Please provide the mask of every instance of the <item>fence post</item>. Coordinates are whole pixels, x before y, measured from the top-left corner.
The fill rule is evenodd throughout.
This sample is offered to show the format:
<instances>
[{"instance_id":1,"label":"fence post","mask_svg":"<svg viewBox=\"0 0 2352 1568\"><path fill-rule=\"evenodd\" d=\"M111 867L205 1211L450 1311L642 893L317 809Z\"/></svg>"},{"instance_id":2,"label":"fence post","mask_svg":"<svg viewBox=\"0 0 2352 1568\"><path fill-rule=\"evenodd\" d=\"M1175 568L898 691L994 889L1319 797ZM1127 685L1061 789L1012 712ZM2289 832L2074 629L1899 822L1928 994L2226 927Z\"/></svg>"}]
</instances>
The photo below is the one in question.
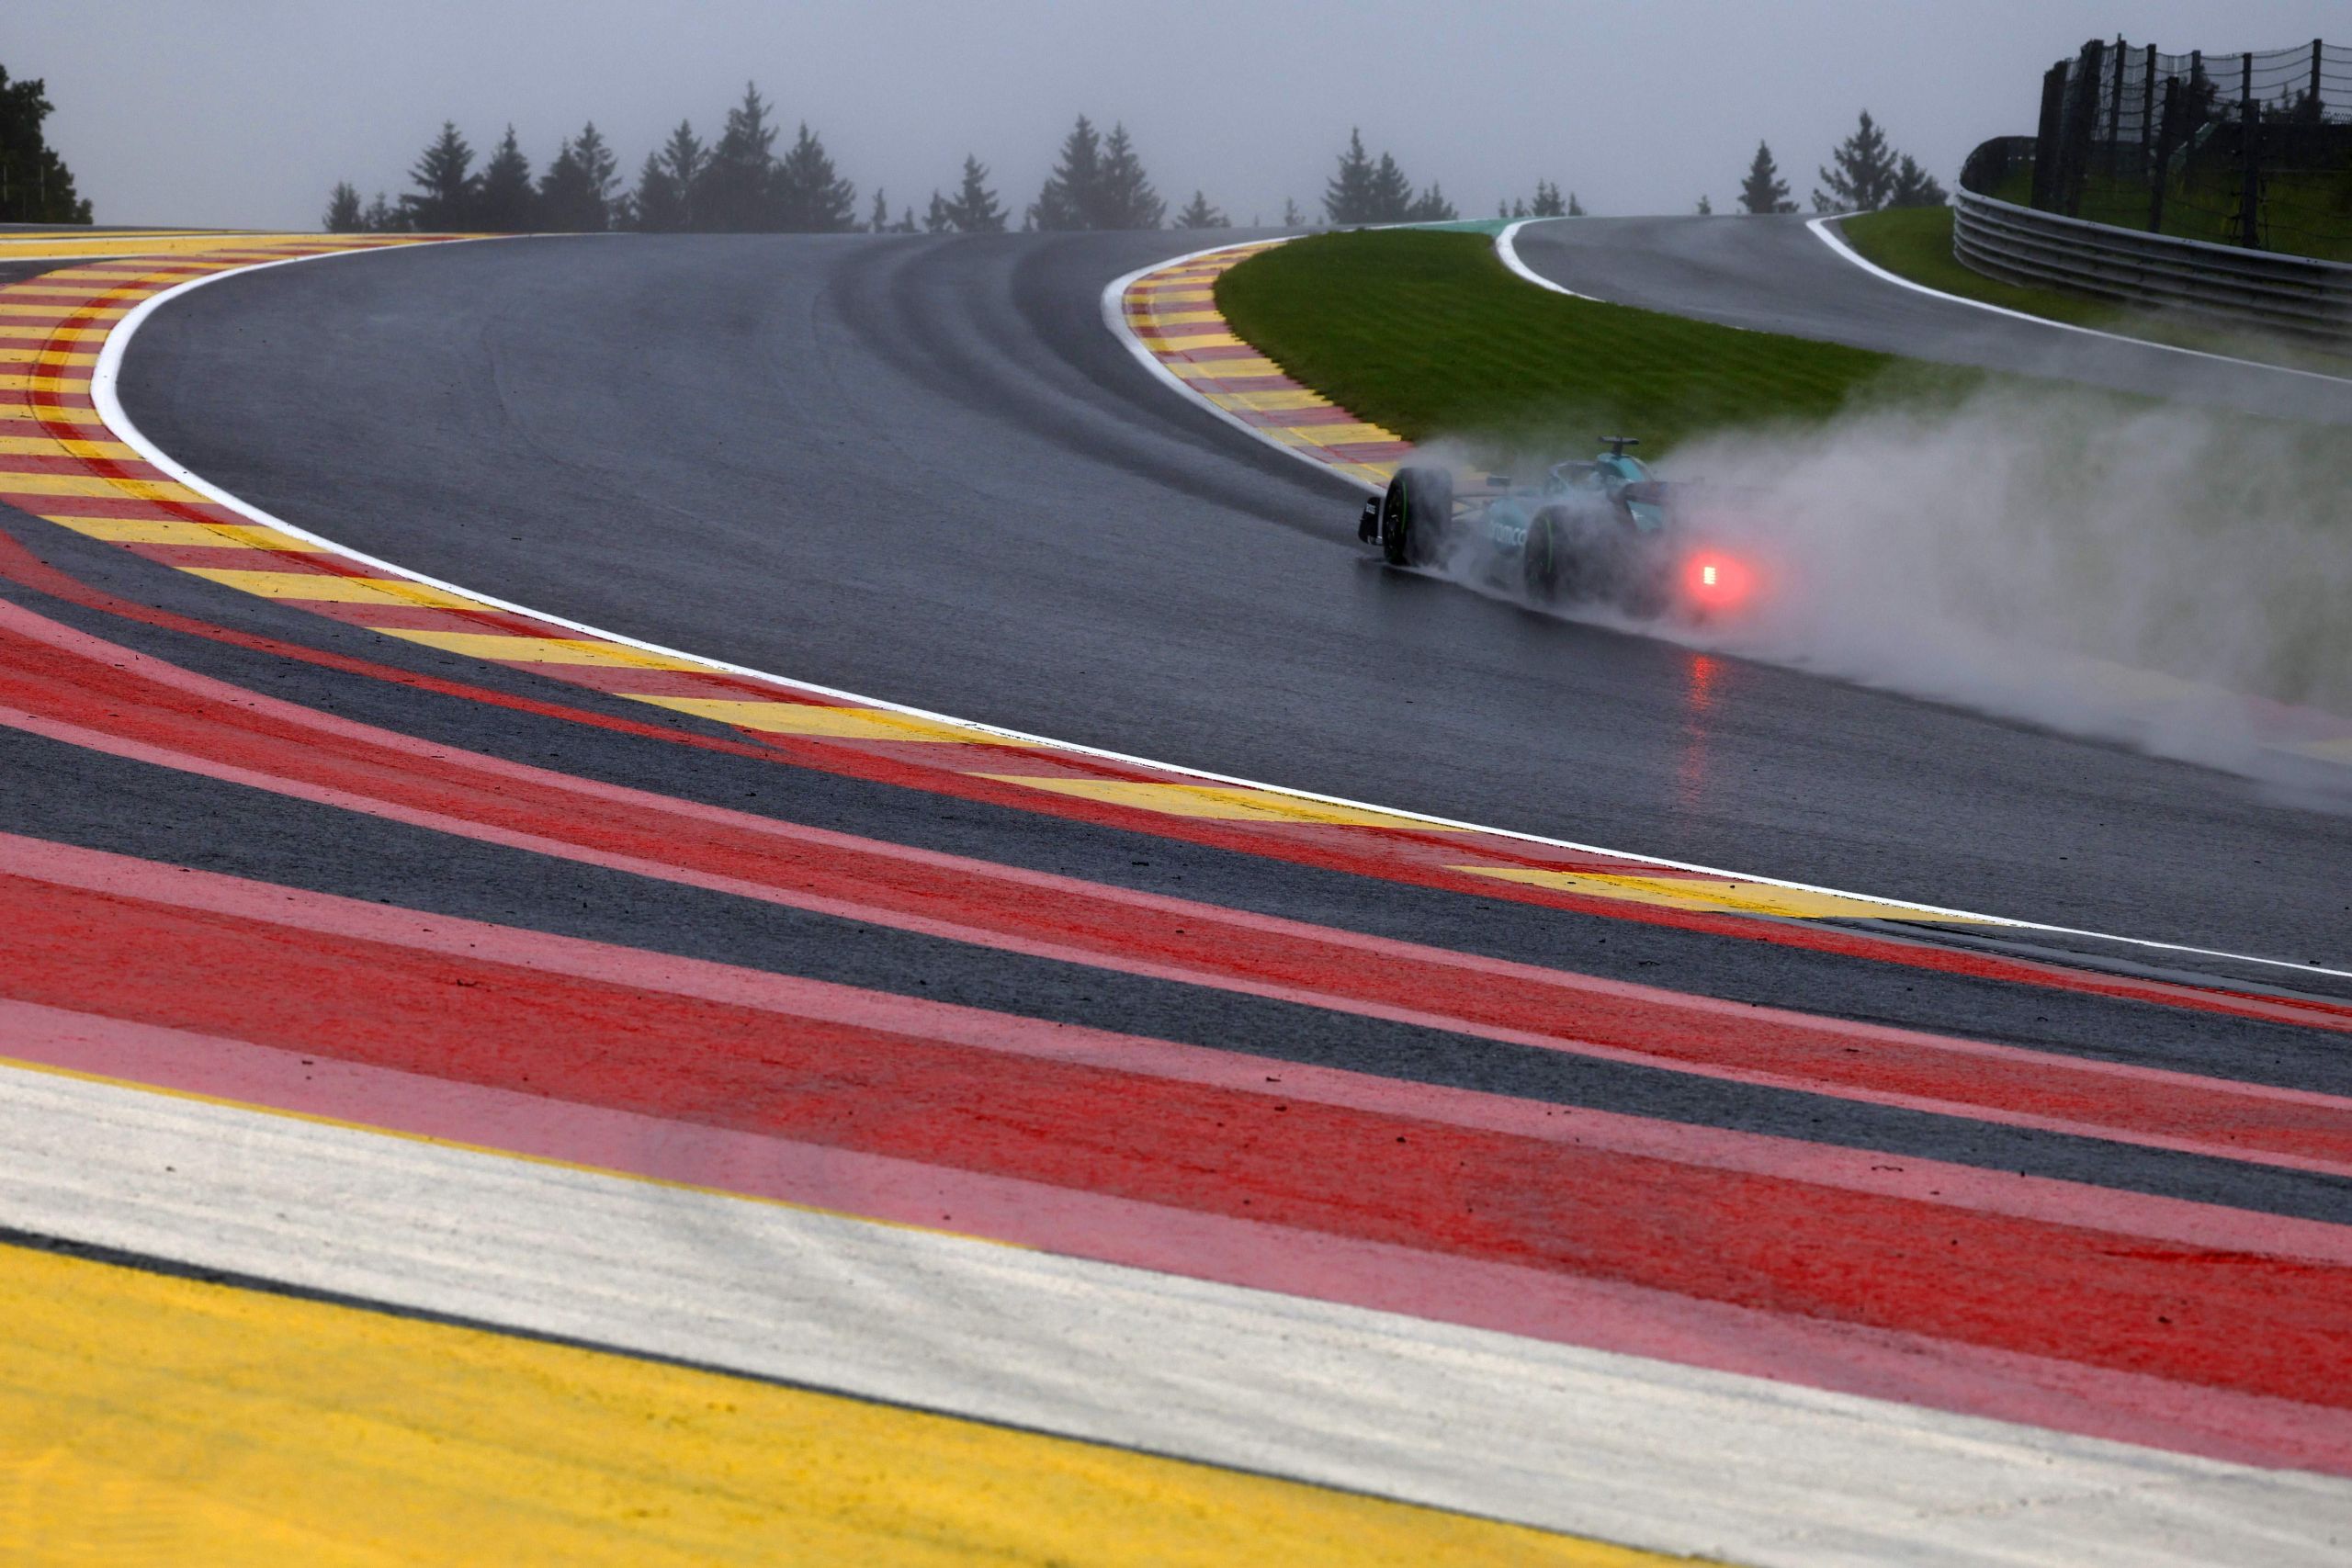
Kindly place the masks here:
<instances>
[{"instance_id":1,"label":"fence post","mask_svg":"<svg viewBox=\"0 0 2352 1568\"><path fill-rule=\"evenodd\" d=\"M2143 170L2148 166L2149 151L2157 140L2158 129L2155 120L2157 59L2156 46L2152 43L2146 47L2143 88L2141 152L2141 161Z\"/></svg>"},{"instance_id":2,"label":"fence post","mask_svg":"<svg viewBox=\"0 0 2352 1568\"><path fill-rule=\"evenodd\" d=\"M2259 229L2260 199L2260 171L2256 148L2262 107L2249 96L2244 102L2242 185L2239 220L2241 245L2247 248L2262 249Z\"/></svg>"},{"instance_id":3,"label":"fence post","mask_svg":"<svg viewBox=\"0 0 2352 1568\"><path fill-rule=\"evenodd\" d=\"M2055 189L2063 151L2064 109L2067 80L2067 63L2061 61L2045 73L2030 202L2037 209L2052 209L2056 199Z\"/></svg>"},{"instance_id":4,"label":"fence post","mask_svg":"<svg viewBox=\"0 0 2352 1568\"><path fill-rule=\"evenodd\" d=\"M2113 64L2107 120L2107 173L2111 181L2120 175L2120 114L2125 71L2129 51L2125 40L2120 33L2113 48Z\"/></svg>"},{"instance_id":5,"label":"fence post","mask_svg":"<svg viewBox=\"0 0 2352 1568\"><path fill-rule=\"evenodd\" d=\"M2314 39L2312 44L2309 95L2310 101L2308 113L2312 123L2317 124L2324 118L2325 112L2323 97L2323 74L2324 39Z\"/></svg>"},{"instance_id":6,"label":"fence post","mask_svg":"<svg viewBox=\"0 0 2352 1568\"><path fill-rule=\"evenodd\" d=\"M2165 79L2161 124L2156 142L2154 159L2150 171L2150 196L2148 229L2152 234L2162 234L2165 192L2173 147L2180 134L2184 112L2180 101L2182 89L2180 79L2176 76Z\"/></svg>"},{"instance_id":7,"label":"fence post","mask_svg":"<svg viewBox=\"0 0 2352 1568\"><path fill-rule=\"evenodd\" d=\"M2065 116L2062 203L2065 216L2078 216L2098 110L2102 72L2106 47L2103 40L2092 39L2085 44L2080 62L2071 85L2073 91Z\"/></svg>"}]
</instances>

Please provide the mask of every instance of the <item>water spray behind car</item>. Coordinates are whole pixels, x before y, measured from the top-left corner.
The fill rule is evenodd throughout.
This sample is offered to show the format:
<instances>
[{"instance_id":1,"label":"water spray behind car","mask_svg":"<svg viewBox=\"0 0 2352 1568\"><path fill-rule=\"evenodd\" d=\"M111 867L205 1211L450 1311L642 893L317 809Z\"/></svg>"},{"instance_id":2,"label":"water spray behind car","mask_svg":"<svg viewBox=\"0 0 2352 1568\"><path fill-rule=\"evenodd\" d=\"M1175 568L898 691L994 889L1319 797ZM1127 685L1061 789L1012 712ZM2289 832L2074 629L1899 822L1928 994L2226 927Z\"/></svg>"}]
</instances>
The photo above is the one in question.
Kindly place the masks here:
<instances>
[{"instance_id":1,"label":"water spray behind car","mask_svg":"<svg viewBox=\"0 0 2352 1568\"><path fill-rule=\"evenodd\" d=\"M2177 405L2140 405L2072 388L1992 384L1956 404L1880 403L1815 424L1722 434L1679 446L1659 473L1617 474L1569 500L1580 532L1552 536L1603 562L1565 592L1544 583L1534 519L1609 457L1484 467L1462 443L1425 446L1414 463L1468 476L1448 501L1452 527L1419 567L1557 613L1804 669L2270 780L2335 805L2352 795L2352 768L2313 766L2307 753L2352 741L2352 446L2332 433ZM1664 502L1645 576L1621 570L1643 550L1625 494ZM1659 561L1684 574L1660 595Z\"/></svg>"}]
</instances>

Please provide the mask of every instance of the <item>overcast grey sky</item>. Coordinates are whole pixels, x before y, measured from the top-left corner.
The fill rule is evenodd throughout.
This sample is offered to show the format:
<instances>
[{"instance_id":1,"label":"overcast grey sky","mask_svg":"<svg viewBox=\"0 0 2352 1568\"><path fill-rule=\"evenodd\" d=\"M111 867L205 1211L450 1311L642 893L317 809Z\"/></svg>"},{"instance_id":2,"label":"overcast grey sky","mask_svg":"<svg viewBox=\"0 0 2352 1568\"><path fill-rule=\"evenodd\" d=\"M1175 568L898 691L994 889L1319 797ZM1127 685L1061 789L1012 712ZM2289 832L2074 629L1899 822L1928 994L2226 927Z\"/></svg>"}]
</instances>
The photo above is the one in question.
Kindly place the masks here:
<instances>
[{"instance_id":1,"label":"overcast grey sky","mask_svg":"<svg viewBox=\"0 0 2352 1568\"><path fill-rule=\"evenodd\" d=\"M1745 6L1685 0L1194 0L1194 4L719 0L119 0L96 8L47 0L0 0L0 62L13 76L45 76L56 108L50 131L104 222L315 227L334 180L398 194L418 148L448 118L483 152L512 120L537 166L590 118L616 146L627 175L682 116L711 137L748 76L757 80L785 121L814 125L866 204L876 184L918 209L976 152L1015 214L1032 198L1075 114L1125 122L1170 209L1198 186L1238 220L1274 220L1286 196L1312 212L1351 124L1475 217L1549 177L1607 214L1688 211L1702 193L1727 206L1759 137L1769 140L1801 202L1826 152L1865 107L1947 184L1979 139L2033 129L2041 71L2094 34L2222 52L2352 39L2352 10L2342 0L2092 3L2082 0L1793 0Z\"/></svg>"}]
</instances>

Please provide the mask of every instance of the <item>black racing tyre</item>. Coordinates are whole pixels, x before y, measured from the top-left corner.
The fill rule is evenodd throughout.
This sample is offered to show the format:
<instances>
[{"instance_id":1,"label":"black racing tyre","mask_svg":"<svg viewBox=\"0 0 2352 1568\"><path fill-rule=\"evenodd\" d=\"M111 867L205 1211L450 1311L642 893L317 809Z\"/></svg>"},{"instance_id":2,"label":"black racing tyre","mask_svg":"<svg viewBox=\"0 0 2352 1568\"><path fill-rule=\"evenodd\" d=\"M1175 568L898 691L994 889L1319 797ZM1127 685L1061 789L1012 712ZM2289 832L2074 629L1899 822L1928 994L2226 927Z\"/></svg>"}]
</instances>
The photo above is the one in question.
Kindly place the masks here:
<instances>
[{"instance_id":1,"label":"black racing tyre","mask_svg":"<svg viewBox=\"0 0 2352 1568\"><path fill-rule=\"evenodd\" d=\"M1561 520L1555 510L1547 509L1538 513L1531 522L1521 550L1522 583L1527 597L1533 603L1549 605L1559 597L1563 570L1563 553L1566 544Z\"/></svg>"},{"instance_id":2,"label":"black racing tyre","mask_svg":"<svg viewBox=\"0 0 2352 1568\"><path fill-rule=\"evenodd\" d=\"M1429 467L1408 467L1396 472L1381 499L1378 534L1385 560L1396 567L1427 565L1438 558L1453 517L1453 478L1449 469Z\"/></svg>"}]
</instances>

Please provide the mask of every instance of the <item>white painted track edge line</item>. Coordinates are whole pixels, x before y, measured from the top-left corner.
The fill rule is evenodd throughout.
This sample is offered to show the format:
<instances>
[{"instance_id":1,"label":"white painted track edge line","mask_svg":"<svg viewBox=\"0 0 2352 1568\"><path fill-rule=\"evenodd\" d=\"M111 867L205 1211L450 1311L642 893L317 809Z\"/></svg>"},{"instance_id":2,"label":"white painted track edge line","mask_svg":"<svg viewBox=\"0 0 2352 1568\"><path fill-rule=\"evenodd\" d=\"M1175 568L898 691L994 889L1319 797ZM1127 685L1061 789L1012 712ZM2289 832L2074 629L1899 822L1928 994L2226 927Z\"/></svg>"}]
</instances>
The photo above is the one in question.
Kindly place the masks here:
<instances>
[{"instance_id":1,"label":"white painted track edge line","mask_svg":"<svg viewBox=\"0 0 2352 1568\"><path fill-rule=\"evenodd\" d=\"M1537 220L1524 220L1510 223L1495 236L1494 249L1506 269L1523 280L1547 291L1589 302L1602 303L1598 298L1574 290L1539 273L1527 265L1520 255L1516 247L1516 238L1520 231Z\"/></svg>"},{"instance_id":2,"label":"white painted track edge line","mask_svg":"<svg viewBox=\"0 0 2352 1568\"><path fill-rule=\"evenodd\" d=\"M1455 819L1235 776L1012 729L787 677L597 627L446 581L368 554L277 517L198 475L147 437L123 410L117 389L122 361L139 328L162 306L204 286L267 268L381 254L409 246L381 246L276 259L191 278L142 301L111 328L92 372L91 393L101 421L149 464L221 507L353 562L553 626L792 690L1003 738L1024 745L1183 775L1213 784L1261 791L1315 804L1377 813L1437 828L1476 832L1549 848L1734 881L1861 901L1993 926L2111 942L2148 950L2278 968L2301 975L2352 979L2351 970L1996 916L1750 874ZM1142 268L1112 286L1121 290L1136 276L1236 246L1217 246ZM1213 407L1171 375L1165 379L1202 406ZM1130 349L1148 357L1139 342L1127 333Z\"/></svg>"},{"instance_id":3,"label":"white painted track edge line","mask_svg":"<svg viewBox=\"0 0 2352 1568\"><path fill-rule=\"evenodd\" d=\"M2202 350L2068 322L1938 289L1894 273L1865 258L1831 227L1839 219L1856 214L1831 214L1810 219L1805 226L1838 255L1877 278L1927 297L2043 327L2143 348L2154 349L2217 363L2339 384L2352 378Z\"/></svg>"}]
</instances>

